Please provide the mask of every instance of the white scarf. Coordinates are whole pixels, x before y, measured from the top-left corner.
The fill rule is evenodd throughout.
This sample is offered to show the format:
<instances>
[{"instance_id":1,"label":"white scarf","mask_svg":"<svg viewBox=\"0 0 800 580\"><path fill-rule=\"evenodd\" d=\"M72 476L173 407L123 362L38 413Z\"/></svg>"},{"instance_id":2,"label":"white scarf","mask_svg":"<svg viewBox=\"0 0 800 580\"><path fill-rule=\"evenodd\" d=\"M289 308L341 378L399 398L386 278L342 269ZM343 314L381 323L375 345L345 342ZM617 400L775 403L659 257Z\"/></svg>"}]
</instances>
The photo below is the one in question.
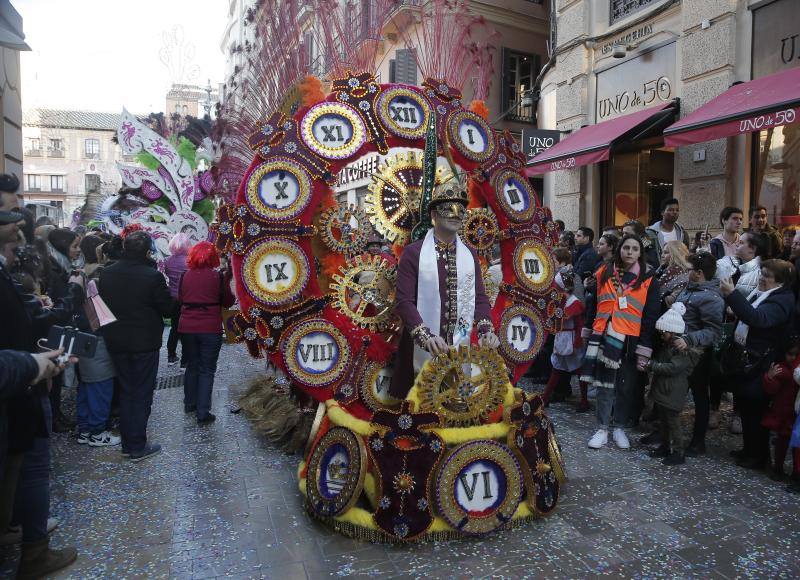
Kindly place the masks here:
<instances>
[{"instance_id":1,"label":"white scarf","mask_svg":"<svg viewBox=\"0 0 800 580\"><path fill-rule=\"evenodd\" d=\"M757 296L756 300L751 303L751 306L755 309L773 292L781 288L783 285L762 292L757 289L753 290L747 297L748 303L752 297ZM740 345L745 346L750 326L740 321L735 328L734 339Z\"/></svg>"},{"instance_id":2,"label":"white scarf","mask_svg":"<svg viewBox=\"0 0 800 580\"><path fill-rule=\"evenodd\" d=\"M428 230L422 245L419 261L417 291L417 309L425 325L435 337L440 334L441 303L439 291L439 271L433 230ZM468 345L471 335L475 309L475 265L473 256L457 235L456 237L456 260L458 293L457 300L458 320L451 347L464 343ZM431 358L431 354L415 344L414 355L415 372L419 372L425 362Z\"/></svg>"}]
</instances>

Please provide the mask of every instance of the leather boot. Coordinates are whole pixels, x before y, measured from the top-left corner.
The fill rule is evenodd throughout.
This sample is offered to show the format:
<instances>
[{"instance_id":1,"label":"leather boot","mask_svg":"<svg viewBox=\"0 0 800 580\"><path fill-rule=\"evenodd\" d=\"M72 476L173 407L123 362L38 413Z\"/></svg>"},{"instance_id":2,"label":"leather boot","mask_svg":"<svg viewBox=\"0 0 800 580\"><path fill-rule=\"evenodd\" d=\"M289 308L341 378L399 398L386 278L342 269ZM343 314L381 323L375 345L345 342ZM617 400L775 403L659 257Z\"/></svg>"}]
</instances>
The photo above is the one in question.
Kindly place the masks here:
<instances>
[{"instance_id":1,"label":"leather boot","mask_svg":"<svg viewBox=\"0 0 800 580\"><path fill-rule=\"evenodd\" d=\"M46 537L36 543L23 544L17 578L21 580L31 580L48 575L73 563L77 557L77 552L75 548L71 547L56 550L49 547L49 538Z\"/></svg>"}]
</instances>

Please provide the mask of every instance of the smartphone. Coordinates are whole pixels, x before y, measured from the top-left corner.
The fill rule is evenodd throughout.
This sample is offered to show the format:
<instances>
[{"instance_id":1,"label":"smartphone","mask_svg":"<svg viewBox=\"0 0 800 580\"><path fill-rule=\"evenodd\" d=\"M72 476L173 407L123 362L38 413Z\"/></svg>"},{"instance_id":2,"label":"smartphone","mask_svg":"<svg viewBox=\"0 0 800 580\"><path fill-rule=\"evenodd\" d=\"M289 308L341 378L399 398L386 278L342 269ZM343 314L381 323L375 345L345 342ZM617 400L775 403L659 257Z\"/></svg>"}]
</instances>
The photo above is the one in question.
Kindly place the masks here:
<instances>
[{"instance_id":1,"label":"smartphone","mask_svg":"<svg viewBox=\"0 0 800 580\"><path fill-rule=\"evenodd\" d=\"M79 358L93 358L95 354L98 340L96 336L92 334L82 332L73 327L64 327L55 325L50 328L47 339L46 348L56 350L63 347L65 354L73 355Z\"/></svg>"}]
</instances>

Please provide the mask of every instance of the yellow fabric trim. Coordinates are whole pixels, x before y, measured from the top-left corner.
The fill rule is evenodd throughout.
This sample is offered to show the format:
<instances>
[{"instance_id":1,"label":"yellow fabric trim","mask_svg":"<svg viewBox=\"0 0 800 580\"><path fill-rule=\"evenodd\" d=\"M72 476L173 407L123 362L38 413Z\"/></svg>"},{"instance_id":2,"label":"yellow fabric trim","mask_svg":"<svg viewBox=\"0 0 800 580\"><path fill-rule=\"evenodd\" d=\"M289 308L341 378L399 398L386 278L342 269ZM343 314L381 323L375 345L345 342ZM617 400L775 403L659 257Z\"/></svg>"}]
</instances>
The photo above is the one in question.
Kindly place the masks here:
<instances>
[{"instance_id":1,"label":"yellow fabric trim","mask_svg":"<svg viewBox=\"0 0 800 580\"><path fill-rule=\"evenodd\" d=\"M341 515L333 518L336 521L353 525L375 531L379 530L372 517L371 513L364 509L359 507L352 507ZM452 527L442 518L438 517L434 517L434 521L426 534L434 533L447 532L458 533L456 529ZM512 521L524 518L530 518L535 516L525 501L521 501L512 517ZM372 487L372 493L374 498L375 485L374 478L368 474L365 481L364 490L369 494L367 489L369 480ZM304 497L307 495L306 483L306 479L299 479L299 488ZM305 464L301 461L301 466Z\"/></svg>"},{"instance_id":2,"label":"yellow fabric trim","mask_svg":"<svg viewBox=\"0 0 800 580\"><path fill-rule=\"evenodd\" d=\"M360 435L368 437L375 431L369 422L358 418L346 412L340 406L335 400L329 398L326 403L328 417L335 426L343 426Z\"/></svg>"},{"instance_id":3,"label":"yellow fabric trim","mask_svg":"<svg viewBox=\"0 0 800 580\"><path fill-rule=\"evenodd\" d=\"M454 427L434 428L432 431L441 436L445 443L449 445L454 445L477 439L501 439L507 436L510 426L502 422L490 424L480 425L469 427ZM334 425L346 427L358 434L367 437L376 431L369 422L355 417L343 410L335 400L331 399L326 402L328 417ZM507 408L515 403L515 390L511 383L508 381L503 403ZM420 401L416 386L414 386L405 399L411 402L414 411L419 409Z\"/></svg>"},{"instance_id":4,"label":"yellow fabric trim","mask_svg":"<svg viewBox=\"0 0 800 580\"><path fill-rule=\"evenodd\" d=\"M363 488L364 492L373 508L377 507L376 494L376 484L374 476L368 472L365 477Z\"/></svg>"}]
</instances>

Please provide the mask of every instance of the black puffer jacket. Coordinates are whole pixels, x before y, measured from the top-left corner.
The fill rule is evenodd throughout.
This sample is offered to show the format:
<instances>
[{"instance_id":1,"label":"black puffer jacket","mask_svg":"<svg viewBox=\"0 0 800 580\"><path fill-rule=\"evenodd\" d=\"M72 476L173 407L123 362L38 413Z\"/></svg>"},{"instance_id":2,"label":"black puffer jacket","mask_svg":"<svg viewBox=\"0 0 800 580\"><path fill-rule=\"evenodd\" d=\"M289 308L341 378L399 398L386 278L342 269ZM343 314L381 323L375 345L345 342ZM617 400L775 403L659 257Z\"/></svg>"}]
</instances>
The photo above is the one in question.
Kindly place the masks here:
<instances>
[{"instance_id":1,"label":"black puffer jacket","mask_svg":"<svg viewBox=\"0 0 800 580\"><path fill-rule=\"evenodd\" d=\"M149 261L124 258L103 270L100 275L98 287L100 295L118 320L101 328L109 352L139 353L156 351L161 348L164 324L163 318L172 316L177 306L170 294L164 277Z\"/></svg>"}]
</instances>

